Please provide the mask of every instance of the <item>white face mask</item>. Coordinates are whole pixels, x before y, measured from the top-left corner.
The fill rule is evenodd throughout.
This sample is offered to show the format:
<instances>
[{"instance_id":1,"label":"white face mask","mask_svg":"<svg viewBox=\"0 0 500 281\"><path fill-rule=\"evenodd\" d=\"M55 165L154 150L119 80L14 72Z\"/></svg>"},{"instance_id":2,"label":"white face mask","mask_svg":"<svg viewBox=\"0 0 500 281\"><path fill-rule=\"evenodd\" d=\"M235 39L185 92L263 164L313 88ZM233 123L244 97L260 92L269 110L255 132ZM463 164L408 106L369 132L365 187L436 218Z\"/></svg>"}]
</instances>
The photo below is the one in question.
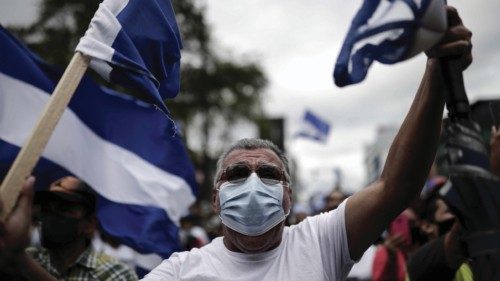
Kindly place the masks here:
<instances>
[{"instance_id":1,"label":"white face mask","mask_svg":"<svg viewBox=\"0 0 500 281\"><path fill-rule=\"evenodd\" d=\"M233 183L227 182L223 183L219 188L220 212L220 217L224 225L242 234L250 236L257 236L263 234L283 221L288 214L285 214L282 205L284 188L281 183L273 184L264 184L254 171L244 182Z\"/></svg>"}]
</instances>

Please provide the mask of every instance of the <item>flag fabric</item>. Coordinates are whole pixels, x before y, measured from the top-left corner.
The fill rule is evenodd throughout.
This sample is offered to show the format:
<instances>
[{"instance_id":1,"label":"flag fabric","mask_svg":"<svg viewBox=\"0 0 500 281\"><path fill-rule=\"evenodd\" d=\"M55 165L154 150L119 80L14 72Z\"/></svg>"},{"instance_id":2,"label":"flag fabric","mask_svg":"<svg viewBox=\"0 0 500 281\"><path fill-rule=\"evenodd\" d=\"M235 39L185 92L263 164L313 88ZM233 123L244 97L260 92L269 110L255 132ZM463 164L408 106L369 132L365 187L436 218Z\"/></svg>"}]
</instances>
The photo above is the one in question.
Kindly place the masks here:
<instances>
[{"instance_id":1,"label":"flag fabric","mask_svg":"<svg viewBox=\"0 0 500 281\"><path fill-rule=\"evenodd\" d=\"M75 49L92 58L90 66L106 80L132 90L144 96L144 100L157 106L165 113L169 113L163 101L163 99L175 97L179 91L180 75L180 63L182 43L175 16L170 0L105 0L100 5L90 24L89 28Z\"/></svg>"},{"instance_id":2,"label":"flag fabric","mask_svg":"<svg viewBox=\"0 0 500 281\"><path fill-rule=\"evenodd\" d=\"M296 133L296 137L301 137L311 139L322 142L326 142L330 129L330 124L307 109L303 117L301 127L298 133Z\"/></svg>"},{"instance_id":3,"label":"flag fabric","mask_svg":"<svg viewBox=\"0 0 500 281\"><path fill-rule=\"evenodd\" d=\"M445 0L365 0L352 22L343 44L334 69L334 80L336 85L340 87L361 82L366 76L369 68L374 60L387 64L393 64L408 59L428 49L438 42L446 30L447 24L445 6Z\"/></svg>"},{"instance_id":4,"label":"flag fabric","mask_svg":"<svg viewBox=\"0 0 500 281\"><path fill-rule=\"evenodd\" d=\"M66 109L33 173L37 177L36 189L48 188L51 182L66 175L74 175L86 181L97 193L97 215L105 232L141 253L156 253L166 257L180 248L178 234L180 217L186 214L189 206L194 202L197 191L193 167L180 137L175 133L170 121L159 111L153 109L151 105L98 85L85 75L72 100ZM0 177L5 176L21 147L28 137L62 74L60 70L41 61L0 26L0 132Z\"/></svg>"}]
</instances>

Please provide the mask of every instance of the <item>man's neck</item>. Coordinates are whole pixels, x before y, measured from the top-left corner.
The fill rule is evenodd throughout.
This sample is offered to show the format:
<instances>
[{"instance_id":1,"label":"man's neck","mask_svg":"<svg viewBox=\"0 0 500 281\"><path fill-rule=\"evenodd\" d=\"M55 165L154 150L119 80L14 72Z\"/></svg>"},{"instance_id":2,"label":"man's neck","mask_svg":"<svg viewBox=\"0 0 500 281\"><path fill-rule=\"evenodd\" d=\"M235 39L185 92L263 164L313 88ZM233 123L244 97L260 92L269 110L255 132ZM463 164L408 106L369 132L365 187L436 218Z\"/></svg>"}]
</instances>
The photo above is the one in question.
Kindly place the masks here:
<instances>
[{"instance_id":1,"label":"man's neck","mask_svg":"<svg viewBox=\"0 0 500 281\"><path fill-rule=\"evenodd\" d=\"M230 229L223 225L223 243L227 249L233 252L247 253L247 254L267 252L276 248L280 245L282 239L284 223L281 223L262 235L253 237L244 235L236 232Z\"/></svg>"},{"instance_id":2,"label":"man's neck","mask_svg":"<svg viewBox=\"0 0 500 281\"><path fill-rule=\"evenodd\" d=\"M77 260L80 256L87 248L87 244L84 238L78 239L73 242L68 244L63 247L54 249L49 249L50 258L53 265L58 271L58 272L62 274L68 270Z\"/></svg>"}]
</instances>

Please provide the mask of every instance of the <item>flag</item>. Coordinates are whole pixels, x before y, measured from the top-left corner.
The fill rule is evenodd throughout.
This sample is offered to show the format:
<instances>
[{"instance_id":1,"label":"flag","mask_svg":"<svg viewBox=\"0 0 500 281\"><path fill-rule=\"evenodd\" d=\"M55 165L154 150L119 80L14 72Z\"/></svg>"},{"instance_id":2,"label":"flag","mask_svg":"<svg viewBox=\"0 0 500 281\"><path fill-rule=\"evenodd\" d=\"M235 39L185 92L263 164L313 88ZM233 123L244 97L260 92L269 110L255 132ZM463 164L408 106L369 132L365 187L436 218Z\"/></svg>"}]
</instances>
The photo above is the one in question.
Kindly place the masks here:
<instances>
[{"instance_id":1,"label":"flag","mask_svg":"<svg viewBox=\"0 0 500 281\"><path fill-rule=\"evenodd\" d=\"M307 109L302 120L301 128L297 134L296 132L296 137L302 137L312 139L317 141L326 142L330 129L330 124L326 121L322 119Z\"/></svg>"},{"instance_id":2,"label":"flag","mask_svg":"<svg viewBox=\"0 0 500 281\"><path fill-rule=\"evenodd\" d=\"M444 0L364 0L363 5L357 13L346 36L336 63L333 76L336 85L340 87L361 82L366 76L369 68L374 60L387 64L393 64L410 58L430 48L440 40L447 27L446 14Z\"/></svg>"},{"instance_id":3,"label":"flag","mask_svg":"<svg viewBox=\"0 0 500 281\"><path fill-rule=\"evenodd\" d=\"M105 0L100 5L90 24L89 28L75 49L91 58L90 67L100 74L104 79L144 95L144 100L157 106L165 113L169 113L163 101L163 99L175 97L179 91L180 75L180 50L182 46L180 35L170 0Z\"/></svg>"},{"instance_id":4,"label":"flag","mask_svg":"<svg viewBox=\"0 0 500 281\"><path fill-rule=\"evenodd\" d=\"M194 201L197 190L194 174L194 170L182 141L168 119L159 111L153 110L151 105L112 90L100 86L85 75L72 100L66 109L33 173L37 178L36 189L48 188L51 182L66 175L75 175L88 183L97 193L97 215L105 232L127 245L142 253L157 253L164 257L179 249L180 245L178 238L179 220ZM0 132L0 177L5 176L20 148L27 139L62 74L59 70L41 61L0 26Z\"/></svg>"}]
</instances>

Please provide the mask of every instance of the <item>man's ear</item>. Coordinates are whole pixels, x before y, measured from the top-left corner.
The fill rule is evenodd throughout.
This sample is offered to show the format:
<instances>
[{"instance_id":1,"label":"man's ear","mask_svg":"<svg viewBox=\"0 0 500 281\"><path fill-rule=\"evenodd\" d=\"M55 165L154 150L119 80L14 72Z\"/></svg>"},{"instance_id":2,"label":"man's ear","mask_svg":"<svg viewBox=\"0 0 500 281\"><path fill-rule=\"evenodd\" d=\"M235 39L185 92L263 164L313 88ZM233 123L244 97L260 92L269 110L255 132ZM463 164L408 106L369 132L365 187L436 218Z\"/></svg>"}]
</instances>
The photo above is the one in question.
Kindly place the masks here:
<instances>
[{"instance_id":1,"label":"man's ear","mask_svg":"<svg viewBox=\"0 0 500 281\"><path fill-rule=\"evenodd\" d=\"M220 211L220 203L218 193L218 191L215 186L212 189L212 209L215 214L218 214Z\"/></svg>"}]
</instances>

